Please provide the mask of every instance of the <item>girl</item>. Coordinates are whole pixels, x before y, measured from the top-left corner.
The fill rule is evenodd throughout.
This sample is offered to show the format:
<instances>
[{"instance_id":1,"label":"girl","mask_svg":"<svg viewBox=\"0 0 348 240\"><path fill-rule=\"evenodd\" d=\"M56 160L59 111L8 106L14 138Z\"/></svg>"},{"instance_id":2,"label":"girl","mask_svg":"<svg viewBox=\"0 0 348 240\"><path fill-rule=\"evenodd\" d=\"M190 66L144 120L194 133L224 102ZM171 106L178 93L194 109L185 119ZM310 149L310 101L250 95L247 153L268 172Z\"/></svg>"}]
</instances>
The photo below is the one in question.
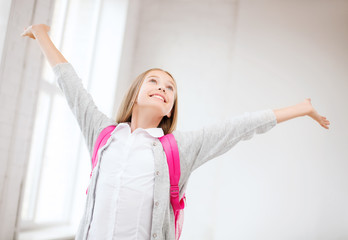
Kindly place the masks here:
<instances>
[{"instance_id":1,"label":"girl","mask_svg":"<svg viewBox=\"0 0 348 240\"><path fill-rule=\"evenodd\" d=\"M86 201L85 210L76 235L76 239L166 239L170 240L175 239L174 216L170 201L169 186L169 174L165 154L158 138L169 133L173 134L177 143L180 159L181 174L179 185L180 190L179 194L180 200L186 188L191 173L200 166L210 160L226 152L240 141L250 139L256 134L265 133L278 123L301 116L309 116L319 123L323 127L328 129L329 121L314 109L309 98L295 105L275 110L267 109L254 112L247 112L219 123L195 131L183 132L176 130L178 107L178 99L176 82L170 73L158 68L150 69L139 75L133 82L124 98L117 115L116 119L111 119L97 109L91 96L85 89L71 64L64 58L51 41L47 33L51 28L44 24L36 24L24 29L22 36L27 36L36 40L51 66L57 79L58 84L78 122L88 147L91 156L92 156L94 144L101 130L110 125L117 125L107 142L100 150L98 162L92 173Z\"/></svg>"}]
</instances>

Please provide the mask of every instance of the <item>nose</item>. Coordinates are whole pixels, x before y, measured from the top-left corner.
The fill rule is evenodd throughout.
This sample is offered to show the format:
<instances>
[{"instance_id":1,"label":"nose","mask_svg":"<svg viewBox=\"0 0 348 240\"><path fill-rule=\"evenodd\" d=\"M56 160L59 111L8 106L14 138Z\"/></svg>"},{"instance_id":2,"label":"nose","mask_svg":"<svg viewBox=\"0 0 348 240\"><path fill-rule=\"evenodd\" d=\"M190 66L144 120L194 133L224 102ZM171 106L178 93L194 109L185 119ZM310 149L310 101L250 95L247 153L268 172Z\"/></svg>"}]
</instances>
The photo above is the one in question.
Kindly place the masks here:
<instances>
[{"instance_id":1,"label":"nose","mask_svg":"<svg viewBox=\"0 0 348 240\"><path fill-rule=\"evenodd\" d=\"M163 92L165 92L165 89L160 87L159 86L159 90L163 89Z\"/></svg>"}]
</instances>

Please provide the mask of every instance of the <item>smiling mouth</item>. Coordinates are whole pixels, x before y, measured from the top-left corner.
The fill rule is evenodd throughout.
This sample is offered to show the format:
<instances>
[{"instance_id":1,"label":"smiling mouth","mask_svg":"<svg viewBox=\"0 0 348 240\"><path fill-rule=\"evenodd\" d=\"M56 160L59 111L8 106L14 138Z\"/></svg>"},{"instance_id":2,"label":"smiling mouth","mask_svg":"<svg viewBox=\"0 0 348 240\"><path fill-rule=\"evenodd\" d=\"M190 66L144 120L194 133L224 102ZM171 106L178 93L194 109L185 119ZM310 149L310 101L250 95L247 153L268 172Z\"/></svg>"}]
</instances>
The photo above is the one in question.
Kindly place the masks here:
<instances>
[{"instance_id":1,"label":"smiling mouth","mask_svg":"<svg viewBox=\"0 0 348 240\"><path fill-rule=\"evenodd\" d=\"M149 97L154 98L155 98L163 102L165 102L165 100L161 97L157 95L152 95Z\"/></svg>"}]
</instances>

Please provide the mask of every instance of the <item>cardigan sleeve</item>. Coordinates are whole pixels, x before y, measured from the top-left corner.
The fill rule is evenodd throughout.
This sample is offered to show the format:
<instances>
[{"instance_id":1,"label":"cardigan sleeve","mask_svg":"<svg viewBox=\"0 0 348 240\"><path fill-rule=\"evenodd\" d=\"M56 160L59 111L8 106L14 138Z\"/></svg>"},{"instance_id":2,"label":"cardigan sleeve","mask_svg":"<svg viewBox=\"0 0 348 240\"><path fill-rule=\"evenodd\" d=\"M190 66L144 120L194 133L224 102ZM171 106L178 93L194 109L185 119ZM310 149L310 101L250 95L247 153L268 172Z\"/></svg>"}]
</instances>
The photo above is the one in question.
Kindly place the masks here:
<instances>
[{"instance_id":1,"label":"cardigan sleeve","mask_svg":"<svg viewBox=\"0 0 348 240\"><path fill-rule=\"evenodd\" d=\"M113 123L113 120L109 118L103 113L98 109L93 100L92 97L84 87L81 80L73 67L69 62L63 62L65 63L60 63L52 67L52 69L59 87L64 95L70 108L76 119L81 130L88 148L91 158L93 151L94 143L98 135L103 128Z\"/></svg>"},{"instance_id":2,"label":"cardigan sleeve","mask_svg":"<svg viewBox=\"0 0 348 240\"><path fill-rule=\"evenodd\" d=\"M184 159L183 163L186 169L191 173L196 169L208 161L226 152L236 145L238 142L251 139L256 134L261 134L267 132L277 124L276 117L272 109L266 109L253 112L244 112L244 113L210 125L205 126L198 130L176 133L176 136L180 142L179 151L184 155Z\"/></svg>"}]
</instances>

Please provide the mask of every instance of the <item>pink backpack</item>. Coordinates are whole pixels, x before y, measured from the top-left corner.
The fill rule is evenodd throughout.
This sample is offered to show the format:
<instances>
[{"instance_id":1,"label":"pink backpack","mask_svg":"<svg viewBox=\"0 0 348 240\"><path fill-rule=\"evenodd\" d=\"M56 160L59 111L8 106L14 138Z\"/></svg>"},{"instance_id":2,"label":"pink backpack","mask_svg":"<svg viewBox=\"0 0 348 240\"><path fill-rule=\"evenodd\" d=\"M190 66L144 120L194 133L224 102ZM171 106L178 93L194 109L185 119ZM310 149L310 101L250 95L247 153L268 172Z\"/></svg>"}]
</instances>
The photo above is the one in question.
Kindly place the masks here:
<instances>
[{"instance_id":1,"label":"pink backpack","mask_svg":"<svg viewBox=\"0 0 348 240\"><path fill-rule=\"evenodd\" d=\"M176 141L173 134L167 134L159 138L166 154L169 171L170 179L170 199L173 210L175 217L175 239L178 240L181 234L184 218L184 208L186 204L185 192L180 200L179 197L179 189L178 185L180 177L180 162L178 149ZM98 149L105 145L110 136L112 131L115 129L116 125L110 125L102 130L97 139L94 148L92 158L92 170L90 176L92 176L92 172L97 163L98 159L97 157ZM88 191L88 187L86 193L86 195Z\"/></svg>"}]
</instances>

